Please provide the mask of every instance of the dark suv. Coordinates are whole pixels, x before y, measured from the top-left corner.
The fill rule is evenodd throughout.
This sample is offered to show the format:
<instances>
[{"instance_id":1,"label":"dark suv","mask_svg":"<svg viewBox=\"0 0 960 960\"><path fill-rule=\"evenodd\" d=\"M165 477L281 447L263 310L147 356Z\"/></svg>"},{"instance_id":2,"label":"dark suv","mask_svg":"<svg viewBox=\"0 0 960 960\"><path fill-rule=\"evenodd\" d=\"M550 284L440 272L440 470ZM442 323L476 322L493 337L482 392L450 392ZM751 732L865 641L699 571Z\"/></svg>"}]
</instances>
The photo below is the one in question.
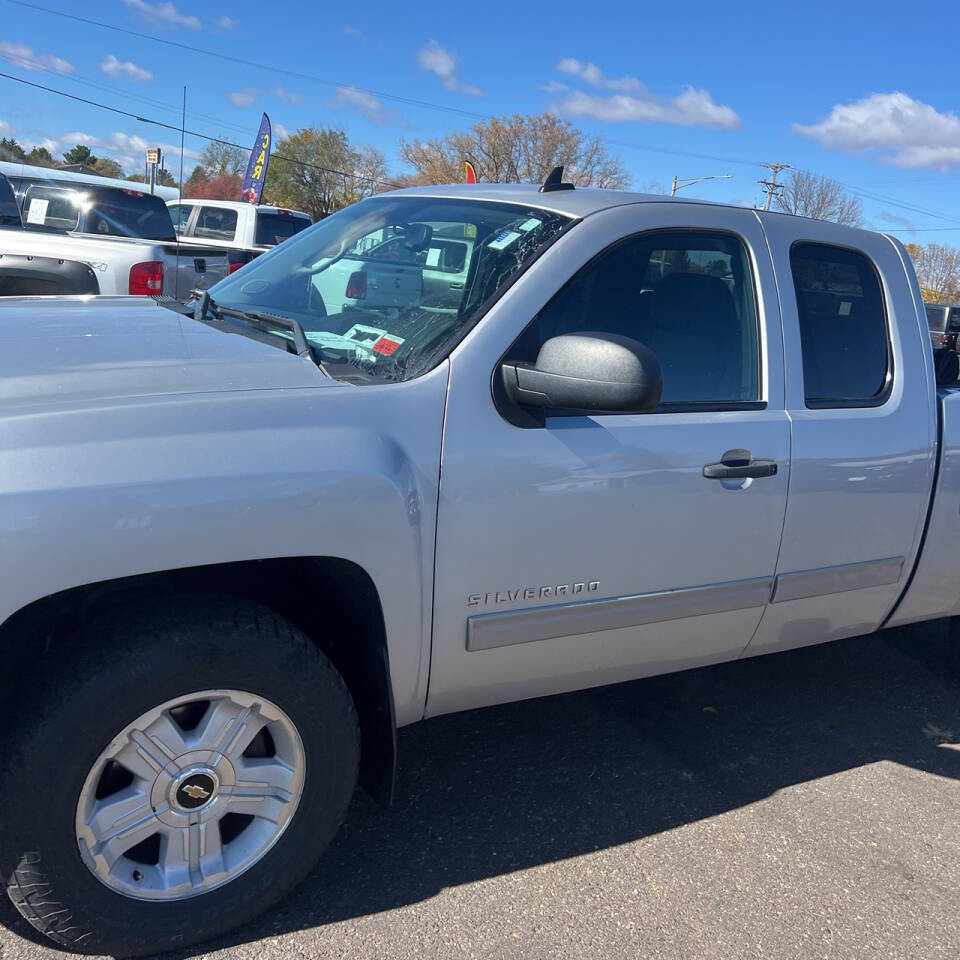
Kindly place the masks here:
<instances>
[{"instance_id":1,"label":"dark suv","mask_svg":"<svg viewBox=\"0 0 960 960\"><path fill-rule=\"evenodd\" d=\"M957 337L960 332L960 305L948 304L925 304L931 339L935 350L944 347L957 350Z\"/></svg>"}]
</instances>

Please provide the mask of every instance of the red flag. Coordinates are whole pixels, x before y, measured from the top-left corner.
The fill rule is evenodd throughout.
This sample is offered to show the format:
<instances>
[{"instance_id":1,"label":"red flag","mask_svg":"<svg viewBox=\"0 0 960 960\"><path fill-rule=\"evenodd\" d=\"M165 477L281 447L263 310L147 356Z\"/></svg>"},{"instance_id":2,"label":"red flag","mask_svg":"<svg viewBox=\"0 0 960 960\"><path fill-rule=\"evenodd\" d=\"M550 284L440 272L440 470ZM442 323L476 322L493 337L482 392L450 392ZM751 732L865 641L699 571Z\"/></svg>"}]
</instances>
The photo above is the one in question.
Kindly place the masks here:
<instances>
[{"instance_id":1,"label":"red flag","mask_svg":"<svg viewBox=\"0 0 960 960\"><path fill-rule=\"evenodd\" d=\"M465 169L465 182L468 184L473 184L477 183L477 175L473 164L469 161L465 161L464 165Z\"/></svg>"}]
</instances>

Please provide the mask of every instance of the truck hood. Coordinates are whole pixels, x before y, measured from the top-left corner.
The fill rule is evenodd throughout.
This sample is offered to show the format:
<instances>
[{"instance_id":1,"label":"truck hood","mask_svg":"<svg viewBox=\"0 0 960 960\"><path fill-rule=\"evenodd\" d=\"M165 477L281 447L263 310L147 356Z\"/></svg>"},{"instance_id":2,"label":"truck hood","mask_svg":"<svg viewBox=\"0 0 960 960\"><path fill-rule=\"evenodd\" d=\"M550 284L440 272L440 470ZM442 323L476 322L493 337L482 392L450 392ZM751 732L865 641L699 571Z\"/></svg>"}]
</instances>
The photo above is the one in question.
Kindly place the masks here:
<instances>
[{"instance_id":1,"label":"truck hood","mask_svg":"<svg viewBox=\"0 0 960 960\"><path fill-rule=\"evenodd\" d=\"M0 302L0 405L5 411L14 406L54 403L57 407L79 402L174 394L347 386L324 375L313 362L241 335L225 333L159 305L147 298L116 297L7 298Z\"/></svg>"}]
</instances>

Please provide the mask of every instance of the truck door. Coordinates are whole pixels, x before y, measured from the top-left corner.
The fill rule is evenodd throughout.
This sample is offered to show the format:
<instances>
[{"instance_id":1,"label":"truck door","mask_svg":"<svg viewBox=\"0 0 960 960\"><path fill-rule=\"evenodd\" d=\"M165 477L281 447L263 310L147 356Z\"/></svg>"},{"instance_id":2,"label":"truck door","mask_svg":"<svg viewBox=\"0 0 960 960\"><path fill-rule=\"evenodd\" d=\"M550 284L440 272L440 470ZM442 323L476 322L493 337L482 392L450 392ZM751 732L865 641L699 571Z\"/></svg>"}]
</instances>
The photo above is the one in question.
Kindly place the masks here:
<instances>
[{"instance_id":1,"label":"truck door","mask_svg":"<svg viewBox=\"0 0 960 960\"><path fill-rule=\"evenodd\" d=\"M763 232L752 212L696 205L641 203L593 214L574 227L512 287L453 354L444 437L438 522L433 648L427 710L429 714L600 684L737 657L756 629L769 597L785 511L789 455L789 428L783 405L782 349L774 281ZM656 352L664 371L664 402L652 414L553 415L531 422L492 391L501 361L534 360L542 342L557 334L591 330L632 336ZM707 479L703 467L740 457L767 462L746 479Z\"/></svg>"},{"instance_id":2,"label":"truck door","mask_svg":"<svg viewBox=\"0 0 960 960\"><path fill-rule=\"evenodd\" d=\"M925 316L920 318L904 266L892 241L875 234L844 231L840 241L833 225L805 219L761 214L779 280L786 360L786 407L792 423L792 462L787 515L772 601L747 652L760 653L871 632L882 623L900 594L912 568L924 524L933 479L936 430L932 361Z\"/></svg>"}]
</instances>

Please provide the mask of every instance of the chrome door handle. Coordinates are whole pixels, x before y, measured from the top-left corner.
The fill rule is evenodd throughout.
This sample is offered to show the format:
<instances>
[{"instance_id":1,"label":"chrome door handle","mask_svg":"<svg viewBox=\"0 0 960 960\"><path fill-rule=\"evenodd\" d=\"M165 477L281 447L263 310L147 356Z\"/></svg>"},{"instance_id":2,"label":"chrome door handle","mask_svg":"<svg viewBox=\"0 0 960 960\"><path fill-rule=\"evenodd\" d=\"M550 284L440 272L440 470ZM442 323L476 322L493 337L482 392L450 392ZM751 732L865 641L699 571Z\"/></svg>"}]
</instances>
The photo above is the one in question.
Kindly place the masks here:
<instances>
[{"instance_id":1,"label":"chrome door handle","mask_svg":"<svg viewBox=\"0 0 960 960\"><path fill-rule=\"evenodd\" d=\"M708 479L731 479L772 477L777 474L777 462L772 460L755 460L749 450L741 449L734 449L726 451L722 456L720 462L705 465L702 472L704 477Z\"/></svg>"}]
</instances>

